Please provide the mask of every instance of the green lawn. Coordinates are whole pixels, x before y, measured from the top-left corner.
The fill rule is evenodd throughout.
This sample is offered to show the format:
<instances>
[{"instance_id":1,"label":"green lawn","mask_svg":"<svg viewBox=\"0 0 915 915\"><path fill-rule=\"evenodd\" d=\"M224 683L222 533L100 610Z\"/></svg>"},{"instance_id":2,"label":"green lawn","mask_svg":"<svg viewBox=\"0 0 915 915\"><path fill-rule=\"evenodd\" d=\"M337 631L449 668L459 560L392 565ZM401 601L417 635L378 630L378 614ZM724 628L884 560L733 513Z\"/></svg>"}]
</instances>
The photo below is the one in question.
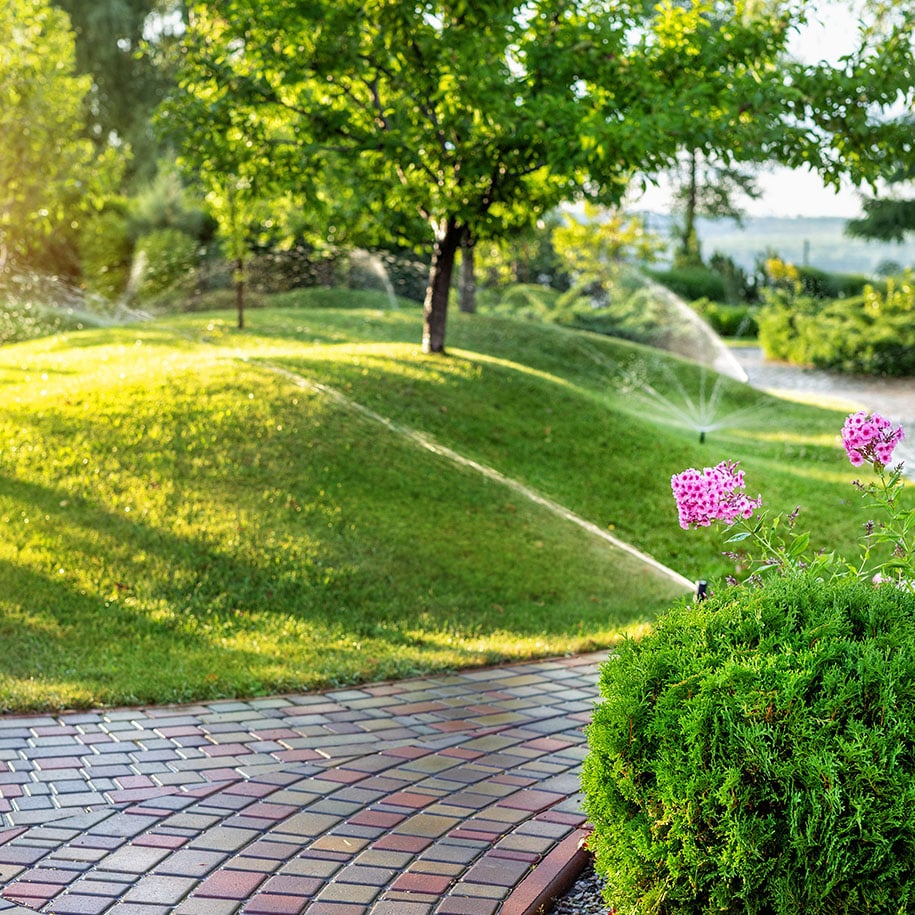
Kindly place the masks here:
<instances>
[{"instance_id":1,"label":"green lawn","mask_svg":"<svg viewBox=\"0 0 915 915\"><path fill-rule=\"evenodd\" d=\"M673 472L730 458L742 460L750 488L778 510L805 505L804 519L824 546L851 544L864 517L849 482L855 476L836 441L842 414L772 399L634 345L538 324L454 313L449 322L449 357L423 357L418 350L419 314L410 307L387 312L328 292L283 296L283 308L248 312L248 330L237 332L230 313L199 314L122 328L88 330L0 348L0 641L0 710L189 700L339 685L610 645L624 633L639 632L681 592L674 583L504 486L421 448L384 424L298 379L330 386L373 411L528 485L694 579L728 572L717 535L679 530L668 481ZM711 433L704 445L690 428L669 424L630 382L635 375L677 403L681 383L691 395L721 396L720 411L746 410L734 427Z\"/></svg>"}]
</instances>

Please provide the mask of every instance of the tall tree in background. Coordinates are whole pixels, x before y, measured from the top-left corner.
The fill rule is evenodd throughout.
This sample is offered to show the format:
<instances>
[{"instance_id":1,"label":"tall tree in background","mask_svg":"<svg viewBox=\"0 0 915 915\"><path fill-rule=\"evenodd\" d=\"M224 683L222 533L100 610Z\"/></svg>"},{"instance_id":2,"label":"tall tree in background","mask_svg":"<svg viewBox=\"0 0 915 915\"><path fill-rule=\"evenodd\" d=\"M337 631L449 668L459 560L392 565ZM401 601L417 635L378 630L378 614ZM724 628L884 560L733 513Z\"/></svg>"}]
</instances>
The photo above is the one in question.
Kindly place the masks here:
<instances>
[{"instance_id":1,"label":"tall tree in background","mask_svg":"<svg viewBox=\"0 0 915 915\"><path fill-rule=\"evenodd\" d=\"M701 266L703 261L696 223L699 216L713 219L732 218L741 226L744 213L742 198L758 199L761 193L754 176L746 167L710 160L699 151L691 150L675 173L678 183L673 196L673 209L678 221L673 232L677 242L674 252L674 266Z\"/></svg>"},{"instance_id":2,"label":"tall tree in background","mask_svg":"<svg viewBox=\"0 0 915 915\"><path fill-rule=\"evenodd\" d=\"M847 233L854 237L868 238L889 241L903 242L907 234L915 233L915 197L906 197L904 190L900 193L893 193L895 188L912 188L915 181L915 156L907 164L901 165L897 171L887 178L887 193L865 199L862 204L864 212L863 217L850 221L846 227ZM915 134L915 119L911 123L911 129Z\"/></svg>"},{"instance_id":3,"label":"tall tree in background","mask_svg":"<svg viewBox=\"0 0 915 915\"><path fill-rule=\"evenodd\" d=\"M118 173L110 149L99 155L84 133L83 103L90 88L90 77L76 75L74 37L66 14L42 0L6 0L0 7L0 156L0 265L9 258L41 268L48 273L78 274L74 241L82 220L110 190Z\"/></svg>"},{"instance_id":4,"label":"tall tree in background","mask_svg":"<svg viewBox=\"0 0 915 915\"><path fill-rule=\"evenodd\" d=\"M173 85L173 79L164 63L166 57L148 52L158 42L167 41L175 29L180 30L183 3L178 0L52 0L53 4L68 14L76 36L76 66L79 73L91 75L92 81L86 112L88 133L101 149L112 144L126 144L130 150L129 174L148 181L154 174L160 146L151 125L153 111Z\"/></svg>"}]
</instances>

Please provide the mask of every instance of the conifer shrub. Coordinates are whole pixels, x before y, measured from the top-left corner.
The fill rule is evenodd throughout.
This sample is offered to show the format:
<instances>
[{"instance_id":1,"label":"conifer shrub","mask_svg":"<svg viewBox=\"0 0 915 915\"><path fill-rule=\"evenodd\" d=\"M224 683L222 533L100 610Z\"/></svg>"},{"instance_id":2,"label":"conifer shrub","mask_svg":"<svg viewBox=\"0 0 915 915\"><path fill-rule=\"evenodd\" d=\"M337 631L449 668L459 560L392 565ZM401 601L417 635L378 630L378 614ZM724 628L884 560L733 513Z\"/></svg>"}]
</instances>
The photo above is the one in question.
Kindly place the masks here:
<instances>
[{"instance_id":1,"label":"conifer shrub","mask_svg":"<svg viewBox=\"0 0 915 915\"><path fill-rule=\"evenodd\" d=\"M593 831L590 842L598 872L605 878L607 899L620 913L764 913L774 915L900 913L915 910L915 595L904 587L843 578L824 581L805 571L767 578L761 587L729 587L704 602L675 607L641 641L628 641L601 669L601 703L589 729L590 751L583 768L583 786Z\"/></svg>"},{"instance_id":2,"label":"conifer shrub","mask_svg":"<svg viewBox=\"0 0 915 915\"><path fill-rule=\"evenodd\" d=\"M915 374L915 284L907 277L900 282L888 280L885 292L869 285L859 297L838 300L824 305L804 296L771 295L758 317L760 343L768 357L843 372L893 376L909 376Z\"/></svg>"},{"instance_id":3,"label":"conifer shrub","mask_svg":"<svg viewBox=\"0 0 915 915\"><path fill-rule=\"evenodd\" d=\"M705 298L715 301L725 301L727 294L725 278L718 272L703 266L673 268L666 270L647 270L648 275L687 301Z\"/></svg>"}]
</instances>

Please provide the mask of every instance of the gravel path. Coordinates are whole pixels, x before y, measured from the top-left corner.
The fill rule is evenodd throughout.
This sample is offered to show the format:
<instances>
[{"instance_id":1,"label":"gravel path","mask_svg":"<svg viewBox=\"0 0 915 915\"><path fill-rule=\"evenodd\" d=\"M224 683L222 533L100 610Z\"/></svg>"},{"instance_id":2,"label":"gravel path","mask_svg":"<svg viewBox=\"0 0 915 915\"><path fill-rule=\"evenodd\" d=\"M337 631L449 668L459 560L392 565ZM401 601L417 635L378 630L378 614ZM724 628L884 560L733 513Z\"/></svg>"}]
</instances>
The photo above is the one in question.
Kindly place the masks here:
<instances>
[{"instance_id":1,"label":"gravel path","mask_svg":"<svg viewBox=\"0 0 915 915\"><path fill-rule=\"evenodd\" d=\"M830 405L840 409L877 411L907 429L908 436L897 449L897 453L909 468L915 468L915 378L882 378L846 375L766 361L760 348L734 348L733 353L746 373L752 386L782 396L804 399L826 400Z\"/></svg>"}]
</instances>

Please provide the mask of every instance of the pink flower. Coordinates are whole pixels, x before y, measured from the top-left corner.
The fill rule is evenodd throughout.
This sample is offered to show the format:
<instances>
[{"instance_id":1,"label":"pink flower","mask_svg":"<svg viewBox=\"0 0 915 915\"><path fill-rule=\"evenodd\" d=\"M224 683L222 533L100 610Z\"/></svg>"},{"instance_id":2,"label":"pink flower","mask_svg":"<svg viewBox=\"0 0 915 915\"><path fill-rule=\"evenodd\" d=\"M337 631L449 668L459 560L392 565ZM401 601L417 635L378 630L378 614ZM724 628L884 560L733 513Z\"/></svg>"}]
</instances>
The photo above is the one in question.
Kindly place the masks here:
<instances>
[{"instance_id":1,"label":"pink flower","mask_svg":"<svg viewBox=\"0 0 915 915\"><path fill-rule=\"evenodd\" d=\"M876 413L868 415L865 410L849 415L843 426L842 433L843 444L852 465L860 466L867 461L884 466L891 464L893 448L904 438L904 432L901 426L893 429L891 421Z\"/></svg>"},{"instance_id":2,"label":"pink flower","mask_svg":"<svg viewBox=\"0 0 915 915\"><path fill-rule=\"evenodd\" d=\"M737 470L737 463L725 461L713 468L706 468L701 472L691 468L672 477L671 485L678 509L680 526L684 529L689 529L690 525L709 526L712 521L722 521L730 524L741 518L749 519L761 503L761 496L750 500L744 493L744 472Z\"/></svg>"}]
</instances>

